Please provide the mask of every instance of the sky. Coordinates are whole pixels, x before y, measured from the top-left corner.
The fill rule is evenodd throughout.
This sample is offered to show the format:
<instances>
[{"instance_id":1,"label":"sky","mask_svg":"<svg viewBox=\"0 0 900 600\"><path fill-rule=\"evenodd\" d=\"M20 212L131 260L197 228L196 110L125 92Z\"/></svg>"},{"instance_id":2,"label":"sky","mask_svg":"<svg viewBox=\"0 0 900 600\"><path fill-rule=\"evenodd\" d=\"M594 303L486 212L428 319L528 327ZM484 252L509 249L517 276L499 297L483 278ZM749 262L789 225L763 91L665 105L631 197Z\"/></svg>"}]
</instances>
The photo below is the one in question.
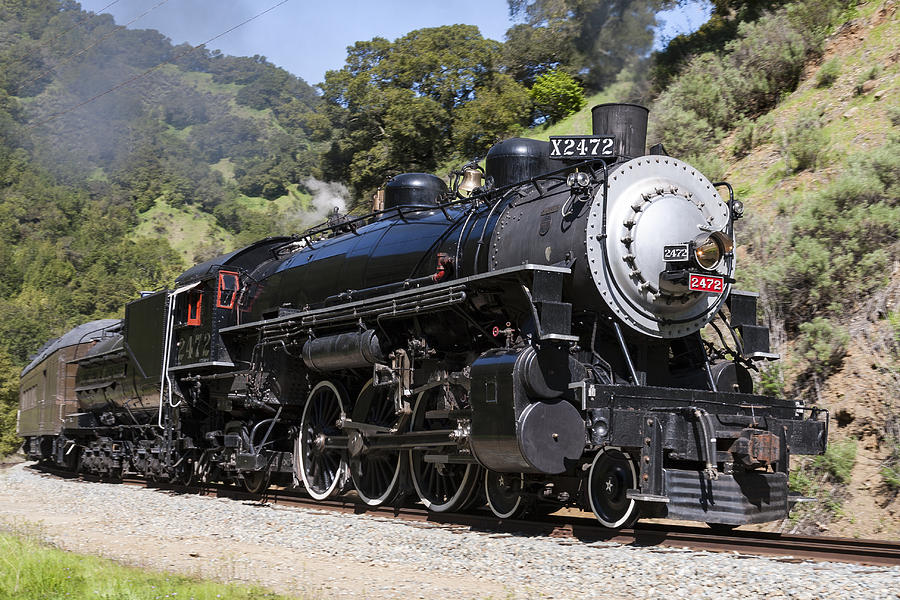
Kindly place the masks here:
<instances>
[{"instance_id":1,"label":"sky","mask_svg":"<svg viewBox=\"0 0 900 600\"><path fill-rule=\"evenodd\" d=\"M263 55L271 62L302 78L309 84L321 83L327 70L342 68L346 55L346 48L357 41L379 36L392 40L416 29L460 23L477 25L484 37L502 41L510 24L507 0L392 0L388 2L376 0L289 0L280 6L209 44L209 50L219 49L226 54L241 56ZM82 8L89 11L111 13L120 26L151 9L149 13L135 21L129 28L149 28L159 30L176 44L187 42L195 46L277 4L282 0L116 0L80 0ZM680 32L695 30L709 17L709 7L705 1L697 1L663 15L666 24L657 35L657 45Z\"/></svg>"}]
</instances>

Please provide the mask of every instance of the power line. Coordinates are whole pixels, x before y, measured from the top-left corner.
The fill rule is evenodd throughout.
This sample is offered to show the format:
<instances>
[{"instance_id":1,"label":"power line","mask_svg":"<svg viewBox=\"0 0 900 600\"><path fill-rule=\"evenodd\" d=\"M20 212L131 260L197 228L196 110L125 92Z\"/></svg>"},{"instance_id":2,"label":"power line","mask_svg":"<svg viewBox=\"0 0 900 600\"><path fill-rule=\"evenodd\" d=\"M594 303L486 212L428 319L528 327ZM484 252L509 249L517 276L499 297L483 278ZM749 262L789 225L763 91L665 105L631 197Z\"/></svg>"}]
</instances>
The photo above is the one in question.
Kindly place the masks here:
<instances>
[{"instance_id":1,"label":"power line","mask_svg":"<svg viewBox=\"0 0 900 600\"><path fill-rule=\"evenodd\" d=\"M53 72L57 69L67 64L72 60L82 55L102 42L121 30L125 29L129 26L164 4L170 0L162 0L130 21L111 30L78 52L69 56L64 60L54 66L49 68L40 74L17 86L17 90L20 91L32 83L40 79Z\"/></svg>"},{"instance_id":2,"label":"power line","mask_svg":"<svg viewBox=\"0 0 900 600\"><path fill-rule=\"evenodd\" d=\"M291 0L281 0L281 1L259 13L243 21L223 32L187 50L168 60L163 61L139 74L132 77L80 103L69 108L50 115L46 118L38 122L27 125L25 129L32 129L46 124L55 120L61 116L91 103L104 96L128 85L150 74L165 65L176 61L237 29L290 1Z\"/></svg>"},{"instance_id":3,"label":"power line","mask_svg":"<svg viewBox=\"0 0 900 600\"><path fill-rule=\"evenodd\" d=\"M82 11L84 17L80 19L73 19L73 24L56 35L42 43L39 44L23 56L13 60L7 64L16 64L29 58L42 49L48 46L79 25L83 24L91 15L86 11ZM104 11L120 1L121 0L113 0L112 2L97 11L96 14L102 13Z\"/></svg>"}]
</instances>

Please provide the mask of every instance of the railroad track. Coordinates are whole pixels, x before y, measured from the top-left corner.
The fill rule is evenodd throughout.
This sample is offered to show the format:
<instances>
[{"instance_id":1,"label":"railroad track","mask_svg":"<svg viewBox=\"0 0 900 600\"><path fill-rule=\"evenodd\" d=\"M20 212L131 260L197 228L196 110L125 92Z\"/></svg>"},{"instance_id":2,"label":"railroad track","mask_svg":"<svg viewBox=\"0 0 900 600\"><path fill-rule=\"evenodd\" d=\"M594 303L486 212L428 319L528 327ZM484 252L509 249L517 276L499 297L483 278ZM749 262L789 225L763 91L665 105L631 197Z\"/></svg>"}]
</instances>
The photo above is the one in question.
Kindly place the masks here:
<instances>
[{"instance_id":1,"label":"railroad track","mask_svg":"<svg viewBox=\"0 0 900 600\"><path fill-rule=\"evenodd\" d=\"M350 495L317 501L298 491L281 489L269 489L265 494L253 494L233 486L219 484L177 485L126 478L118 484L141 486L171 493L208 495L240 501L282 505L424 522L451 528L461 527L490 534L499 534L552 537L587 543L605 541L646 547L677 548L779 557L782 561L799 562L808 560L845 562L876 566L900 566L900 542L830 537L789 535L736 529L722 534L706 527L652 523L642 523L634 527L615 531L599 526L593 518L573 515L552 515L533 520L500 519L482 509L464 513L434 513L417 504L373 507L366 505ZM79 478L71 473L33 464L30 468L46 475L69 478ZM100 481L86 475L84 481Z\"/></svg>"}]
</instances>

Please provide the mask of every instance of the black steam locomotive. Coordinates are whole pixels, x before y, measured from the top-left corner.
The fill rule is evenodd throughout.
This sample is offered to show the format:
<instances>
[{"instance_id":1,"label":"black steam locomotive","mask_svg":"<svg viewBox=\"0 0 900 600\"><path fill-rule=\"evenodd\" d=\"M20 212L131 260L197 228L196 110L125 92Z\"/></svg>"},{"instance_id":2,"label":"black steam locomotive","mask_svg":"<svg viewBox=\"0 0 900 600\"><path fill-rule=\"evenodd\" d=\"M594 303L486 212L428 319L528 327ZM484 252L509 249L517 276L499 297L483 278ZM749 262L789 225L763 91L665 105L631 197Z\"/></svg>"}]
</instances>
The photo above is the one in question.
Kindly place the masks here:
<instances>
[{"instance_id":1,"label":"black steam locomotive","mask_svg":"<svg viewBox=\"0 0 900 600\"><path fill-rule=\"evenodd\" d=\"M593 135L504 140L489 151L483 171L475 164L453 176L450 187L434 175L402 174L386 182L381 209L361 218L338 215L299 236L270 238L196 266L179 276L173 290L146 294L126 306L124 320L87 323L49 344L23 373L19 430L30 456L113 479L132 472L159 481L231 481L259 493L272 483L303 486L315 500L351 491L373 506L413 493L432 511L458 511L483 501L501 519L573 505L592 511L607 528L621 527L644 515L735 525L783 519L794 501L788 489L789 455L823 453L827 435L827 413L790 400L754 394L751 370L770 355L767 329L756 323L756 294L734 291L734 223L744 210L726 183L714 183L658 146L645 155L647 109L614 103L593 108Z\"/></svg>"}]
</instances>

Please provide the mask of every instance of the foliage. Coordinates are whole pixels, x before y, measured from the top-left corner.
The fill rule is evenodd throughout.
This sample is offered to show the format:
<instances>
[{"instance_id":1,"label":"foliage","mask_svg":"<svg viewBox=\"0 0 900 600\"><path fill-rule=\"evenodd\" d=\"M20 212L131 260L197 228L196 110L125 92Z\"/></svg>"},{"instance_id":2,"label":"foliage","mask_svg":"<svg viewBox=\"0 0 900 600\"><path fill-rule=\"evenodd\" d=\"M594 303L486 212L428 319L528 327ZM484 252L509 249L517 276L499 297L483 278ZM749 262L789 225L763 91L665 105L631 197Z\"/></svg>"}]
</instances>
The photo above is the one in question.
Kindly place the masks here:
<instances>
[{"instance_id":1,"label":"foliage","mask_svg":"<svg viewBox=\"0 0 900 600\"><path fill-rule=\"evenodd\" d=\"M881 72L881 65L876 64L862 71L858 76L856 81L855 90L855 95L862 95L864 92L864 84L871 80L877 79Z\"/></svg>"},{"instance_id":2,"label":"foliage","mask_svg":"<svg viewBox=\"0 0 900 600\"><path fill-rule=\"evenodd\" d=\"M848 484L856 461L857 451L857 442L853 438L838 442L831 442L828 446L825 453L816 457L813 461L814 468L827 474L829 479L840 484Z\"/></svg>"},{"instance_id":3,"label":"foliage","mask_svg":"<svg viewBox=\"0 0 900 600\"><path fill-rule=\"evenodd\" d=\"M791 515L791 520L795 522L808 521L819 522L824 518L841 516L843 501L846 495L845 488L850 481L857 454L857 443L853 438L838 442L830 442L824 454L811 459L803 459L799 465L792 468L789 475L789 486L791 490L807 497L816 498L816 502L809 505L803 505L795 508Z\"/></svg>"},{"instance_id":4,"label":"foliage","mask_svg":"<svg viewBox=\"0 0 900 600\"><path fill-rule=\"evenodd\" d=\"M799 82L806 59L818 52L824 39L821 33L836 13L839 2L825 2L820 12L792 4L773 13L763 13L755 20L743 21L736 25L734 37L718 50L685 57L676 79L671 72L663 76L670 84L659 96L651 114L655 131L669 149L686 154L698 154L717 142L741 119L757 117L776 104L782 95L793 90ZM742 144L737 146L738 154L747 150L746 134Z\"/></svg>"},{"instance_id":5,"label":"foliage","mask_svg":"<svg viewBox=\"0 0 900 600\"><path fill-rule=\"evenodd\" d=\"M840 367L846 354L849 337L848 332L827 319L820 317L815 317L812 321L800 324L797 353L809 364L812 371L820 375L827 375Z\"/></svg>"},{"instance_id":6,"label":"foliage","mask_svg":"<svg viewBox=\"0 0 900 600\"><path fill-rule=\"evenodd\" d=\"M715 153L709 152L703 153L686 157L686 162L694 167L708 178L712 182L722 181L725 177L726 165Z\"/></svg>"},{"instance_id":7,"label":"foliage","mask_svg":"<svg viewBox=\"0 0 900 600\"><path fill-rule=\"evenodd\" d=\"M817 73L816 78L816 86L820 88L826 88L831 86L837 79L840 74L841 67L840 61L836 56L823 64Z\"/></svg>"},{"instance_id":8,"label":"foliage","mask_svg":"<svg viewBox=\"0 0 900 600\"><path fill-rule=\"evenodd\" d=\"M900 126L900 106L892 106L888 108L888 116L889 120L894 127Z\"/></svg>"},{"instance_id":9,"label":"foliage","mask_svg":"<svg viewBox=\"0 0 900 600\"><path fill-rule=\"evenodd\" d=\"M754 121L744 118L737 123L735 129L734 143L731 149L733 156L740 158L746 156L752 150L755 145L754 135L756 126Z\"/></svg>"},{"instance_id":10,"label":"foliage","mask_svg":"<svg viewBox=\"0 0 900 600\"><path fill-rule=\"evenodd\" d=\"M506 37L509 50L506 54L511 73L520 81L529 83L545 72L559 70L580 74L589 90L598 90L613 82L631 57L647 55L653 43L653 33L657 11L676 4L668 0L508 0L511 15L518 23L507 31Z\"/></svg>"},{"instance_id":11,"label":"foliage","mask_svg":"<svg viewBox=\"0 0 900 600\"><path fill-rule=\"evenodd\" d=\"M241 192L249 196L259 196L269 199L274 199L286 194L290 184L298 183L307 177L313 166L310 154L307 150L307 144L293 136L281 133L274 135L266 145L268 154L262 156L258 155L239 162L236 166L234 172L236 183Z\"/></svg>"},{"instance_id":12,"label":"foliage","mask_svg":"<svg viewBox=\"0 0 900 600\"><path fill-rule=\"evenodd\" d=\"M759 382L757 388L757 393L778 397L784 397L785 393L785 387L784 374L778 362L766 364L759 372Z\"/></svg>"},{"instance_id":13,"label":"foliage","mask_svg":"<svg viewBox=\"0 0 900 600\"><path fill-rule=\"evenodd\" d=\"M141 570L120 565L110 560L97 557L67 553L42 543L37 533L26 531L20 526L9 532L0 531L0 595L7 600L32 600L38 598L88 598L146 600L169 597L202 600L279 600L283 597L254 586L230 585L177 575Z\"/></svg>"},{"instance_id":14,"label":"foliage","mask_svg":"<svg viewBox=\"0 0 900 600\"><path fill-rule=\"evenodd\" d=\"M358 196L382 184L390 174L407 171L431 171L452 155L484 151L495 137L510 133L527 123L531 111L523 87L494 69L499 57L499 43L483 38L475 26L455 25L413 31L392 43L382 38L357 43L348 49L346 64L340 71L327 71L323 85L324 113L330 121L330 146L323 156L322 171L349 183ZM480 123L479 114L485 114L485 131L479 136L476 131Z\"/></svg>"},{"instance_id":15,"label":"foliage","mask_svg":"<svg viewBox=\"0 0 900 600\"><path fill-rule=\"evenodd\" d=\"M800 114L790 127L781 132L780 149L789 172L795 172L815 169L829 140L818 110L814 109Z\"/></svg>"},{"instance_id":16,"label":"foliage","mask_svg":"<svg viewBox=\"0 0 900 600\"><path fill-rule=\"evenodd\" d=\"M895 416L888 419L885 429L885 435L884 442L888 449L888 456L884 462L880 472L887 488L894 492L900 492L900 417ZM898 344L900 344L900 327L897 327Z\"/></svg>"},{"instance_id":17,"label":"foliage","mask_svg":"<svg viewBox=\"0 0 900 600\"><path fill-rule=\"evenodd\" d=\"M18 404L18 380L19 370L14 367L12 359L4 348L0 347L0 457L13 453L18 449L23 441L15 434L16 419Z\"/></svg>"},{"instance_id":18,"label":"foliage","mask_svg":"<svg viewBox=\"0 0 900 600\"><path fill-rule=\"evenodd\" d=\"M841 314L850 306L885 283L900 235L900 140L895 139L880 148L849 158L843 172L824 189L805 198L791 222L790 230L784 238L772 238L771 245L779 250L766 265L761 274L761 283L772 304L776 318L783 319L789 333L798 331L802 323Z\"/></svg>"},{"instance_id":19,"label":"foliage","mask_svg":"<svg viewBox=\"0 0 900 600\"><path fill-rule=\"evenodd\" d=\"M586 103L584 91L581 85L570 75L562 71L554 70L539 75L529 93L539 114L552 123L560 120L580 110Z\"/></svg>"},{"instance_id":20,"label":"foliage","mask_svg":"<svg viewBox=\"0 0 900 600\"><path fill-rule=\"evenodd\" d=\"M454 114L453 131L453 139L455 151L466 157L483 156L492 145L510 134L515 125L525 122L532 109L532 101L527 90L506 74L497 74L490 83L478 89L475 98L458 109Z\"/></svg>"},{"instance_id":21,"label":"foliage","mask_svg":"<svg viewBox=\"0 0 900 600\"><path fill-rule=\"evenodd\" d=\"M692 56L722 49L726 43L736 38L739 23L756 21L765 11L776 10L785 0L716 0L712 2L711 18L694 32L689 34L681 34L668 41L664 48L653 54L652 77L654 81L654 89L658 92L664 90Z\"/></svg>"}]
</instances>

